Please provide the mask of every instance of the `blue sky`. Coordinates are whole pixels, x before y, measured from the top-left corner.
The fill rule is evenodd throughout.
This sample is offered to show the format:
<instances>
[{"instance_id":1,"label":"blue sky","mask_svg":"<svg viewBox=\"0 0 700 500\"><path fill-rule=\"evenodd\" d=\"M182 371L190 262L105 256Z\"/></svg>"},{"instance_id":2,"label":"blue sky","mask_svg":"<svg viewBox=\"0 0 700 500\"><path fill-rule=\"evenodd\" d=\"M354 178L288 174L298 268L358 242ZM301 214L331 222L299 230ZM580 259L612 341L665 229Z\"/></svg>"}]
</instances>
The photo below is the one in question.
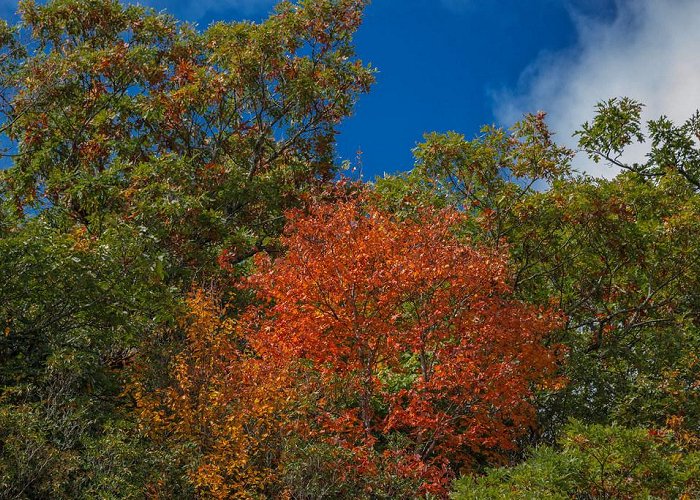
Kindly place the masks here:
<instances>
[{"instance_id":1,"label":"blue sky","mask_svg":"<svg viewBox=\"0 0 700 500\"><path fill-rule=\"evenodd\" d=\"M386 172L410 169L412 161L411 151L425 132L455 130L472 138L485 122L509 126L525 112L547 111L549 121L560 142L575 147L571 133L592 115L596 101L624 95L646 102L646 118L657 118L662 112L678 122L687 119L700 103L700 0L372 0L356 38L357 55L380 70L371 93L360 98L355 115L343 123L338 140L338 157L355 161L357 151L362 151L362 169L366 180ZM276 0L141 0L146 4L206 27L214 20L265 19ZM607 167L592 165L583 158L574 165L590 174L608 176L615 173ZM0 8L6 16L16 8L15 0L0 0ZM631 149L629 160L642 160L643 149Z\"/></svg>"},{"instance_id":2,"label":"blue sky","mask_svg":"<svg viewBox=\"0 0 700 500\"><path fill-rule=\"evenodd\" d=\"M360 99L354 116L344 122L338 140L338 157L355 162L360 150L364 178L410 168L412 164L411 150L427 131L457 130L472 137L482 124L496 122L494 95L516 87L523 71L543 53L560 51L576 44L576 32L571 13L578 12L604 19L615 15L615 0L583 0L576 2L557 0L374 0L367 9L363 24L356 36L357 55L378 69L377 80L371 92ZM149 0L149 4L205 26L213 20L245 18L261 21L274 5L274 0L190 0L183 2L168 0Z\"/></svg>"},{"instance_id":3,"label":"blue sky","mask_svg":"<svg viewBox=\"0 0 700 500\"><path fill-rule=\"evenodd\" d=\"M340 156L353 158L357 149L362 150L363 171L369 176L409 168L412 163L411 150L425 132L455 130L470 136L475 135L482 124L498 121L494 113L494 93L516 87L522 71L544 51L557 51L575 44L575 32L567 4L549 0L505 0L501 1L433 0L376 0L367 10L365 21L356 38L358 55L374 64L379 70L374 90L359 102L355 116L346 122L339 138Z\"/></svg>"}]
</instances>

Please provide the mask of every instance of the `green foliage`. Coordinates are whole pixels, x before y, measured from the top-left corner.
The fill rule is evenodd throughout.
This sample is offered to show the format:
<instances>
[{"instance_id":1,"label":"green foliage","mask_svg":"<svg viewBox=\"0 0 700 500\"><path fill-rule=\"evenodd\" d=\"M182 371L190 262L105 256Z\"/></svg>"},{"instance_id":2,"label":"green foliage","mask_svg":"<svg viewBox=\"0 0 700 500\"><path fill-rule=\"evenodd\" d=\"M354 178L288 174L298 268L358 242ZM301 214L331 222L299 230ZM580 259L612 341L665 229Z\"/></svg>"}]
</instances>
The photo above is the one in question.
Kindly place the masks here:
<instances>
[{"instance_id":1,"label":"green foliage","mask_svg":"<svg viewBox=\"0 0 700 500\"><path fill-rule=\"evenodd\" d=\"M466 476L456 481L451 497L455 500L480 499L530 499L605 498L609 499L644 498L696 498L700 493L700 452L689 450L682 437L671 431L651 431L640 428L625 428L616 426L584 425L576 421L567 426L558 447L542 446L535 449L527 460L511 468L492 469L483 477Z\"/></svg>"},{"instance_id":2,"label":"green foliage","mask_svg":"<svg viewBox=\"0 0 700 500\"><path fill-rule=\"evenodd\" d=\"M580 137L579 146L588 153L590 158L597 163L603 158L619 167L623 164L619 160L626 147L635 142L642 142L644 138L641 125L641 117L642 105L634 100L627 98L618 99L614 98L596 105L596 115L592 123L583 123L581 131L576 132Z\"/></svg>"},{"instance_id":3,"label":"green foliage","mask_svg":"<svg viewBox=\"0 0 700 500\"><path fill-rule=\"evenodd\" d=\"M176 306L171 289L163 284L156 261L145 258L153 242L124 226L109 228L98 241L51 209L40 216L8 229L0 240L0 293L4 299L0 307L0 413L2 417L2 495L72 497L106 479L110 474L100 475L100 468L119 467L119 460L128 460L123 470L139 470L140 454L130 448L133 444L117 444L135 439L133 432L108 430L128 423L128 400L122 392L125 368L137 354L140 339L174 314Z\"/></svg>"},{"instance_id":4,"label":"green foliage","mask_svg":"<svg viewBox=\"0 0 700 500\"><path fill-rule=\"evenodd\" d=\"M174 320L193 282L216 286L223 270L245 269L247 259L262 248L274 251L285 210L300 203L304 193L334 176L334 131L372 81L374 71L353 57L352 36L361 19L363 0L307 0L294 4L284 1L265 23L218 23L202 32L163 13L113 0L51 0L42 4L29 0L20 3L21 22L16 26L0 24L0 141L12 165L0 172L0 449L0 497L95 498L192 497L184 471L199 459L196 453L149 440L139 425L131 392L136 382L147 390L169 385L169 364L182 347L183 333Z\"/></svg>"},{"instance_id":5,"label":"green foliage","mask_svg":"<svg viewBox=\"0 0 700 500\"><path fill-rule=\"evenodd\" d=\"M629 164L624 161L623 154L626 147L632 144L646 142L641 120L642 104L628 98L610 100L598 104L596 116L592 122L583 124L581 130L576 133L580 138L579 145L595 163L603 160L619 168L635 172L647 178L654 179L665 175L669 172L674 172L680 175L696 190L700 190L700 149L696 146L700 135L700 115L698 111L681 125L676 125L665 116L647 122L648 136L651 146L646 161Z\"/></svg>"},{"instance_id":6,"label":"green foliage","mask_svg":"<svg viewBox=\"0 0 700 500\"><path fill-rule=\"evenodd\" d=\"M193 285L219 292L234 318L252 298L230 282L251 272L250 257L262 250L274 257L283 252L278 239L288 209L313 204L336 173L334 138L339 124L372 83L374 71L355 57L351 39L361 20L366 0L304 0L281 3L266 22L216 23L203 31L151 9L110 0L23 0L19 25L0 24L0 144L9 164L0 177L0 498L192 498L197 494L187 474L205 464L201 447L185 437L154 439L143 430L133 397L136 386L143 392L172 390L172 360L183 356L186 334L182 327L183 300ZM456 133L428 134L416 150L413 171L376 180L370 200L380 209L419 223L423 207L455 207L471 216L458 230L474 242L510 255L509 283L518 300L562 311L567 321L548 341L561 355L558 384L537 390L539 424L521 444L533 444L527 457L513 450L510 468L490 469L484 477L464 477L456 482L454 498L690 498L698 496L700 421L700 115L696 113L680 125L663 117L643 123L641 103L624 97L599 103L595 117L578 132L580 149L593 161L611 164L623 172L610 181L572 175L571 151L556 144L542 113L527 116L508 130L486 126L472 141ZM406 498L416 495L419 463L391 453L403 446L392 433L374 454L325 440L287 440L279 447L282 493L301 498ZM393 395L412 386L412 377L378 365L377 376ZM624 160L627 146L647 142L647 155L634 164ZM407 355L400 360L408 374L418 361ZM338 405L352 406L354 395L342 394Z\"/></svg>"},{"instance_id":7,"label":"green foliage","mask_svg":"<svg viewBox=\"0 0 700 500\"><path fill-rule=\"evenodd\" d=\"M211 273L217 254L225 248L242 261L268 242L282 227L282 212L296 201L300 191L334 175L333 148L336 125L350 113L357 96L368 89L374 72L354 58L351 38L361 19L363 0L309 0L297 5L283 2L265 23L216 23L202 33L170 17L139 6L124 6L113 0L54 0L40 6L30 0L21 4L22 23L16 30L4 29L7 52L22 41L20 56L2 59L0 71L7 74L0 113L15 165L1 174L4 197L13 201L19 211L49 206L62 207L73 218L99 235L106 220L114 218L147 228L168 249L174 275L190 280L193 273Z\"/></svg>"},{"instance_id":8,"label":"green foliage","mask_svg":"<svg viewBox=\"0 0 700 500\"><path fill-rule=\"evenodd\" d=\"M700 301L700 201L692 183L676 169L654 178L628 171L609 181L569 176L565 167L568 153L553 144L541 117L530 117L510 134L498 129L484 129L484 134L471 142L456 134L431 135L416 150L417 166L409 175L377 180L377 192L385 205L400 212L410 210L411 200L441 205L450 203L470 211L473 217L466 228L475 238L497 247L507 246L513 269L512 285L523 300L557 307L568 317L564 330L550 340L565 347L566 361L561 370L566 382L564 389L540 392L541 436L552 438L570 416L594 423L664 425L668 417L682 417L688 429L700 429L699 365L696 354L700 348L698 316ZM593 126L587 126L586 141L599 141L606 133L619 142L607 144L611 151L626 146L637 129L633 117L638 110L632 101L624 100L615 114L610 109L617 101L601 105ZM537 189L533 180L549 181L548 189ZM654 144L649 156L657 157L662 153ZM517 172L519 177L509 177L509 172Z\"/></svg>"},{"instance_id":9,"label":"green foliage","mask_svg":"<svg viewBox=\"0 0 700 500\"><path fill-rule=\"evenodd\" d=\"M416 165L412 172L402 177L378 179L376 189L388 207L397 207L402 203L415 206L424 203L440 205L451 204L474 215L470 231L475 238L485 241L497 247L514 230L517 223L513 211L520 200L537 189L544 182L566 176L569 171L572 152L556 145L544 121L544 114L527 116L508 131L493 127L484 127L478 137L469 141L455 132L426 134L424 142L415 148ZM399 187L403 180L405 187Z\"/></svg>"},{"instance_id":10,"label":"green foliage","mask_svg":"<svg viewBox=\"0 0 700 500\"><path fill-rule=\"evenodd\" d=\"M626 424L663 425L667 416L685 415L689 428L698 428L700 396L696 383L700 371L695 354L700 346L698 318L700 267L698 248L700 201L682 177L668 174L657 183L648 183L636 174L625 174L612 181L583 181L555 183L549 191L535 195L520 206L521 222L512 249L517 268L516 283L525 299L537 301L554 301L568 316L568 325L560 338L569 348L566 372L569 384L563 392L547 395L543 411L554 425L572 416L591 422L616 422Z\"/></svg>"}]
</instances>

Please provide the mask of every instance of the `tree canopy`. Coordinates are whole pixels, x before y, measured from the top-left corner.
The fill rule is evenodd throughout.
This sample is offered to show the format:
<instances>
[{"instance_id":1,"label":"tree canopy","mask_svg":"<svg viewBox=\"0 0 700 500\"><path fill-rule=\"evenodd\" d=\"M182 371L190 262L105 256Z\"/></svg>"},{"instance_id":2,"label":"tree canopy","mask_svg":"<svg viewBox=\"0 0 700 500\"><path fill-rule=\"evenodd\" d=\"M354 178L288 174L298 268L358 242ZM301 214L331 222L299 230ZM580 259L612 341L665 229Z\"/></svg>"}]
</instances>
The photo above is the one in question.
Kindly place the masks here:
<instances>
[{"instance_id":1,"label":"tree canopy","mask_svg":"<svg viewBox=\"0 0 700 500\"><path fill-rule=\"evenodd\" d=\"M353 35L361 23L365 0L304 0L280 3L265 22L218 22L203 30L151 9L110 0L21 1L18 25L0 24L0 297L0 498L678 498L700 496L700 161L698 113L679 125L664 117L641 123L642 104L624 96L598 104L595 117L577 133L581 155L620 171L610 179L596 179L573 169L574 151L557 144L543 113L527 115L509 130L487 125L471 140L459 132L429 133L415 149L412 170L370 181L342 178L334 149L338 126L372 84L375 70L354 55ZM624 150L636 142L646 147L645 159L627 163Z\"/></svg>"}]
</instances>

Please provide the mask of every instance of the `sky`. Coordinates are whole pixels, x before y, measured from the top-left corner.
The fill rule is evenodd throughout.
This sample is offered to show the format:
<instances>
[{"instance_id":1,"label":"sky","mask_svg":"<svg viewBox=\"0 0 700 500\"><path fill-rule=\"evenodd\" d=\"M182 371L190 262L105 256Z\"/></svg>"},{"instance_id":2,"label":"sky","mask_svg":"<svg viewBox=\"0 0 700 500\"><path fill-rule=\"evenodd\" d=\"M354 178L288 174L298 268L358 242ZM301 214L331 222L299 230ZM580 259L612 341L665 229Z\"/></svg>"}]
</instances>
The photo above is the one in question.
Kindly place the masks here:
<instances>
[{"instance_id":1,"label":"sky","mask_svg":"<svg viewBox=\"0 0 700 500\"><path fill-rule=\"evenodd\" d=\"M472 139L483 124L509 126L526 112L545 111L559 142L574 147L573 133L583 121L592 119L595 102L612 97L628 96L646 103L644 119L666 114L678 122L688 118L700 103L700 0L372 0L355 40L358 57L378 68L377 80L370 93L360 98L354 115L342 124L338 138L338 157L356 162L361 157L361 169L365 178L412 168L412 150L426 132L454 130ZM275 0L144 0L146 4L205 27L214 20L263 20L273 8ZM574 166L593 175L611 177L616 171L579 158ZM630 152L630 159L640 160L644 153L639 149ZM8 10L12 0L0 0Z\"/></svg>"}]
</instances>

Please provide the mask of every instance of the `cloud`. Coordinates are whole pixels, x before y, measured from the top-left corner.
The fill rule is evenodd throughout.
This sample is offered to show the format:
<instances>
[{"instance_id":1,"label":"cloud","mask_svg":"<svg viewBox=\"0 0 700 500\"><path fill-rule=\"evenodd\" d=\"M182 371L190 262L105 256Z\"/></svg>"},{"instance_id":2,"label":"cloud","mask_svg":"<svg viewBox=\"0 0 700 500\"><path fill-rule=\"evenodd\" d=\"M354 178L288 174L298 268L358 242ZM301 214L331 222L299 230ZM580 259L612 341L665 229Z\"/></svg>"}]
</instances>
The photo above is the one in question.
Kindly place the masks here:
<instances>
[{"instance_id":1,"label":"cloud","mask_svg":"<svg viewBox=\"0 0 700 500\"><path fill-rule=\"evenodd\" d=\"M577 31L577 43L572 47L557 53L543 53L522 74L517 88L493 92L495 117L505 126L520 118L524 112L543 110L548 112L549 122L561 142L573 147L577 141L570 136L582 123L592 118L594 106L598 101L612 97L627 96L646 103L643 119L658 118L662 113L679 122L685 121L700 105L700 0L622 0L617 3L616 15L611 19L603 20L590 17L572 10L571 14ZM580 157L575 166L584 169L591 174L609 177L617 172L606 166L596 165ZM641 160L643 147L629 152L627 160Z\"/></svg>"}]
</instances>

